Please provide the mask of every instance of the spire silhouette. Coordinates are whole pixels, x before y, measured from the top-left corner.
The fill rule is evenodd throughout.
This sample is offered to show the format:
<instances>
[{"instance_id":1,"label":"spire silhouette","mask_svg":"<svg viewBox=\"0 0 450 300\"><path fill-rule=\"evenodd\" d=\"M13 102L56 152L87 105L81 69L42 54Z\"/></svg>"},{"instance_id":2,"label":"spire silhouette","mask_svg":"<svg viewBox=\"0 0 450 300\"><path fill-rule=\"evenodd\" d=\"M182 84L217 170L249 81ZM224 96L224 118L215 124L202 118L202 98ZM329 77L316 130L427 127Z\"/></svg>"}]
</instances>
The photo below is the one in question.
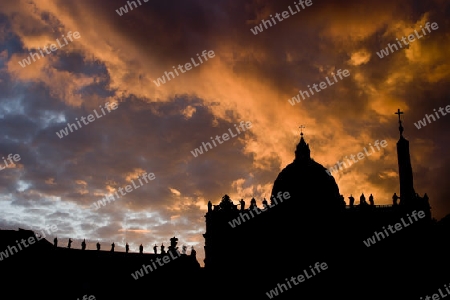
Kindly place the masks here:
<instances>
[{"instance_id":1,"label":"spire silhouette","mask_svg":"<svg viewBox=\"0 0 450 300\"><path fill-rule=\"evenodd\" d=\"M399 172L400 190L400 205L407 205L411 203L415 196L415 191L413 185L413 173L411 163L409 147L409 141L404 138L402 134L404 130L402 125L401 116L402 113L399 108L395 114L397 114L399 119L399 125L400 137L397 143L397 152Z\"/></svg>"},{"instance_id":2,"label":"spire silhouette","mask_svg":"<svg viewBox=\"0 0 450 300\"><path fill-rule=\"evenodd\" d=\"M300 161L309 160L310 158L310 150L309 146L305 141L303 135L302 129L306 127L302 125L300 127L301 131L300 136L300 141L296 148L295 155L295 159L296 161Z\"/></svg>"}]
</instances>

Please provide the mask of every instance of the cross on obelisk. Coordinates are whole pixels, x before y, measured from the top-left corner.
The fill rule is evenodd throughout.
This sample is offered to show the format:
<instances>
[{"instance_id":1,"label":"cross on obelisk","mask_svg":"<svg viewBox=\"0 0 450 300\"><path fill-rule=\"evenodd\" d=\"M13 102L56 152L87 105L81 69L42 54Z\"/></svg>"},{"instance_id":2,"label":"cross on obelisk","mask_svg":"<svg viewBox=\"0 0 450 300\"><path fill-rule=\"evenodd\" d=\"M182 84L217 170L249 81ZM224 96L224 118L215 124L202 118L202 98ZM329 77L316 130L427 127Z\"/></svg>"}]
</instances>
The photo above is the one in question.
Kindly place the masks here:
<instances>
[{"instance_id":1,"label":"cross on obelisk","mask_svg":"<svg viewBox=\"0 0 450 300\"><path fill-rule=\"evenodd\" d=\"M401 120L400 115L405 113L403 112L401 112L399 108L398 111L394 114L397 114L399 118L399 123L401 123Z\"/></svg>"},{"instance_id":2,"label":"cross on obelisk","mask_svg":"<svg viewBox=\"0 0 450 300\"><path fill-rule=\"evenodd\" d=\"M401 116L401 114L404 114L404 112L401 112L399 108L398 111L394 114L397 114L399 118L399 127L400 135L401 137L404 129L402 125Z\"/></svg>"},{"instance_id":3,"label":"cross on obelisk","mask_svg":"<svg viewBox=\"0 0 450 300\"><path fill-rule=\"evenodd\" d=\"M299 128L301 129L301 136L303 136L303 134L302 129L307 127L303 126L305 125L301 125Z\"/></svg>"}]
</instances>

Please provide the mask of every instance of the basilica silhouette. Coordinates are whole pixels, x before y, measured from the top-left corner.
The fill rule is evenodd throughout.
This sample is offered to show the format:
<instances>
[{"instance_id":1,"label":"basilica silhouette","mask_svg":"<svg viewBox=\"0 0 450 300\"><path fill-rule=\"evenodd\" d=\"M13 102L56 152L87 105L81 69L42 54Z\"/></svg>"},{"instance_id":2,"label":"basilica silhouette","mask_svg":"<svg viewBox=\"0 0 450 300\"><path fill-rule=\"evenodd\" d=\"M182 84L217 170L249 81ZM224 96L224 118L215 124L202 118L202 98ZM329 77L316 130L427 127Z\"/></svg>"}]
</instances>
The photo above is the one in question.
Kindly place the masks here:
<instances>
[{"instance_id":1,"label":"basilica silhouette","mask_svg":"<svg viewBox=\"0 0 450 300\"><path fill-rule=\"evenodd\" d=\"M392 205L376 205L372 193L367 202L363 193L358 204L354 204L354 197L350 195L348 206L340 192L334 178L326 172L326 168L311 158L311 150L302 133L295 151L294 161L281 171L274 182L269 202L265 198L259 208L256 199L251 199L249 207L245 207L245 200L241 199L238 206L226 194L218 205L209 204L206 215L205 250L205 269L208 273L216 290L221 290L223 281L229 278L242 283L240 295L254 299L267 299L275 296L279 299L328 299L338 296L354 299L407 299L425 294L427 283L433 286L433 275L437 275L436 265L449 262L445 255L440 256L443 248L435 249L441 233L432 217L427 194L419 195L414 188L408 141L404 138L401 116L403 112L397 110L400 136L397 145L397 150L400 186L400 196L393 190ZM297 286L291 279L318 262L326 262L329 268L321 275ZM237 287L221 291L231 297L236 294ZM282 195L289 195L289 199L283 199ZM437 264L428 265L435 259Z\"/></svg>"},{"instance_id":2,"label":"basilica silhouette","mask_svg":"<svg viewBox=\"0 0 450 300\"><path fill-rule=\"evenodd\" d=\"M248 205L244 199L232 200L227 194L216 204L210 201L205 217L206 227L204 235L205 267L200 269L194 248L188 255L185 248L179 253L176 236L171 239L167 252L163 247L159 253L134 253L114 251L114 243L108 251L59 247L41 238L38 247L30 247L0 262L0 278L5 290L10 289L25 299L41 295L46 299L75 299L84 295L95 295L96 299L133 299L159 297L175 298L188 296L198 299L333 299L410 299L434 293L439 287L450 281L450 277L442 274L450 265L446 240L450 231L449 217L437 222L432 216L427 193L421 196L415 191L408 142L404 136L400 110L398 110L400 136L397 145L400 191L393 191L392 205L377 205L372 194L367 198L362 194L357 204L351 195L347 204L334 178L327 173L325 168L311 157L311 150L301 131L299 142L295 150L293 162L286 166L275 179L269 200L252 198ZM0 231L0 251L15 244L15 240L34 236L33 232L20 230L16 231ZM25 289L12 288L12 283L18 281Z\"/></svg>"}]
</instances>

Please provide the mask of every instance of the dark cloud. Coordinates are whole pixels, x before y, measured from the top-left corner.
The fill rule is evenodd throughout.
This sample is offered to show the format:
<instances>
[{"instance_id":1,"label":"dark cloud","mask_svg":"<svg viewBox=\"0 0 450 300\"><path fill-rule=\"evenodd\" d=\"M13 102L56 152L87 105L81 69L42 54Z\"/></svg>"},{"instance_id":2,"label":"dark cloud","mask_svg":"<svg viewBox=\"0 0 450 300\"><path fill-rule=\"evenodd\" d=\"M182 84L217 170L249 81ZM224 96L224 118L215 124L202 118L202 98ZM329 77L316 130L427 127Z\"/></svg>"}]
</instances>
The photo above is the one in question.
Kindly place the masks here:
<instances>
[{"instance_id":1,"label":"dark cloud","mask_svg":"<svg viewBox=\"0 0 450 300\"><path fill-rule=\"evenodd\" d=\"M5 217L0 226L56 223L63 244L70 235L79 243L85 236L93 249L98 238L106 248L115 239L119 249L128 241L134 250L143 242L148 250L154 243L169 242L170 237L179 233L181 243L203 245L204 217L207 200L217 203L224 194L230 194L233 200L254 196L259 199L270 192L273 181L281 169L292 161L300 124L306 124L305 134L315 160L328 168L349 154L355 154L374 141L386 139L389 145L379 155L368 157L335 176L342 194L374 193L377 204L389 204L392 193L399 190L395 142L399 136L395 111L400 107L404 112L405 137L409 139L416 191L429 194L434 217L440 218L450 212L446 182L450 161L447 157L449 117L443 117L418 130L413 123L449 103L449 60L447 55L450 5L444 1L314 1L310 7L255 35L250 30L264 19L294 7L293 1L161 1L149 1L121 16L115 12L128 1L55 1L51 3L3 1L0 15L0 154L18 153L22 158L15 167L0 171L0 204ZM89 209L90 205L115 189L123 188L144 171L155 173L155 179L96 211ZM439 29L384 58L378 58L377 52L423 25L426 21L439 23ZM69 31L80 31L81 38L23 68L17 64L38 48L53 42ZM179 64L188 62L204 50L214 50L216 57L158 87L152 82ZM251 129L195 158L190 152L212 137L226 133L242 120L253 122ZM339 69L349 69L350 76L292 106L286 101L310 86L321 82ZM61 139L55 134L77 118L86 117L107 103L118 102L118 108Z\"/></svg>"}]
</instances>

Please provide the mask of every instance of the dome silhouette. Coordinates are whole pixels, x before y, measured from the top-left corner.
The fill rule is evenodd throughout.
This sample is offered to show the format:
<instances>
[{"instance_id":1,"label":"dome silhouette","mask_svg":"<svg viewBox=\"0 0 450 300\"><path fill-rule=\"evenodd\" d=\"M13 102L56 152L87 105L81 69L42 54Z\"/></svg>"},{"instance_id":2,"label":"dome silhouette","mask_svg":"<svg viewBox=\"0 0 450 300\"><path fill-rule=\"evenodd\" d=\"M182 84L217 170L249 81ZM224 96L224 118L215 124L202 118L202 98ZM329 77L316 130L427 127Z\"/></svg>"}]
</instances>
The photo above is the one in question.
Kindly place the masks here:
<instances>
[{"instance_id":1,"label":"dome silhouette","mask_svg":"<svg viewBox=\"0 0 450 300\"><path fill-rule=\"evenodd\" d=\"M315 161L310 156L310 150L309 146L305 141L303 137L303 133L301 133L301 138L299 143L296 148L294 161L283 169L279 174L274 182L271 195L275 198L279 192L289 192L291 199L289 202L301 211L311 211L311 209L330 210L334 210L344 207L345 203L339 193L339 189L334 178L326 172L327 169ZM271 204L274 202L271 196Z\"/></svg>"}]
</instances>

